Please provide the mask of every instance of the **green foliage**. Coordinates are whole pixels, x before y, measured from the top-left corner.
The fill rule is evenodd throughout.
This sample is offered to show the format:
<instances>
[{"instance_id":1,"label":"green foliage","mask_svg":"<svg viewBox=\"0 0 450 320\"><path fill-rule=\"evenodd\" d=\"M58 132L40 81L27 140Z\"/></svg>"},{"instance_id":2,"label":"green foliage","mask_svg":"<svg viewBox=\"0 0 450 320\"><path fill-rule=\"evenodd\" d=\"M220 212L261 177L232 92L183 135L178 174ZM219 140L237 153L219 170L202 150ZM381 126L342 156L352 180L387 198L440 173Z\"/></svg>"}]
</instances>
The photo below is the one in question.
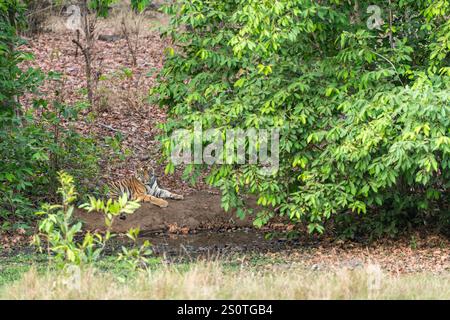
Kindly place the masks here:
<instances>
[{"instance_id":1,"label":"green foliage","mask_svg":"<svg viewBox=\"0 0 450 320\"><path fill-rule=\"evenodd\" d=\"M52 197L55 193L56 179L58 170L65 169L82 181L80 188L83 192L93 187L92 183L98 180L98 159L100 155L100 150L93 139L79 134L70 124L77 120L79 112L84 109L84 105L69 106L55 101L51 107L44 101L38 101L35 106L19 117L11 114L1 114L2 125L0 145L1 150L0 179L3 183L0 192L3 197L2 206L6 218L8 214L20 215L22 210L24 215L31 211L24 205L28 202L30 206L33 199ZM20 198L29 200L25 202L15 203Z\"/></svg>"},{"instance_id":2,"label":"green foliage","mask_svg":"<svg viewBox=\"0 0 450 320\"><path fill-rule=\"evenodd\" d=\"M202 123L203 129L219 128L224 135L228 128L280 129L280 169L271 177L259 174L258 165L214 165L206 181L222 190L224 208L242 207L241 195L257 194L259 204L267 208L256 216L255 225L263 225L277 212L290 217L294 222L307 222L309 232L323 232L325 222L332 218L354 221L354 217L363 216L363 228L377 235L397 233L406 226L418 223L437 222L441 227L449 224L449 144L450 140L449 117L449 52L450 4L448 0L398 1L390 5L385 1L329 1L287 0L283 1L231 0L217 2L199 1L182 1L164 8L171 17L171 23L165 34L175 44L166 50L166 62L159 76L159 84L150 92L156 102L169 108L170 118L164 126L163 146L168 160L174 147L169 137L177 129L192 129L196 121ZM383 21L379 29L369 29L366 22L372 17L367 11L368 5L379 5ZM198 176L204 165L191 165L186 167L185 176ZM169 163L167 172L174 171L174 165ZM350 235L358 231L346 230Z\"/></svg>"},{"instance_id":3,"label":"green foliage","mask_svg":"<svg viewBox=\"0 0 450 320\"><path fill-rule=\"evenodd\" d=\"M123 261L129 270L135 271L142 268L148 271L148 266L155 262L159 261L156 259L151 257L153 253L150 242L147 240L141 245L138 244L138 238L140 231L139 229L130 229L126 235L129 239L133 241L133 248L127 248L122 245L122 253L120 253L118 257L118 262Z\"/></svg>"},{"instance_id":4,"label":"green foliage","mask_svg":"<svg viewBox=\"0 0 450 320\"><path fill-rule=\"evenodd\" d=\"M23 40L17 36L17 29L24 25L24 8L19 1L10 0L0 3L0 71L2 75L0 79L0 106L3 114L14 112L18 104L17 97L22 95L26 92L35 89L37 85L42 79L42 75L39 71L32 69L23 70L19 67L19 63L33 59L32 55L16 49L17 46L24 44Z\"/></svg>"},{"instance_id":5,"label":"green foliage","mask_svg":"<svg viewBox=\"0 0 450 320\"><path fill-rule=\"evenodd\" d=\"M110 229L112 226L115 219L119 216L123 214L131 214L139 208L139 204L132 201L128 201L126 193L122 197L117 200L110 199L105 203L103 200L97 199L93 197L89 197L90 201L87 203L82 205L80 208L85 209L89 212L97 211L103 213L105 217L105 225Z\"/></svg>"},{"instance_id":6,"label":"green foliage","mask_svg":"<svg viewBox=\"0 0 450 320\"><path fill-rule=\"evenodd\" d=\"M34 90L43 76L37 71L30 69L24 71L18 67L18 64L31 58L29 54L16 50L17 46L24 42L16 35L16 28L24 23L23 16L24 8L19 1L5 1L0 4L0 72L2 76L0 80L0 221L10 213L4 209L15 211L19 208L25 208L30 201L19 192L30 186L26 178L31 172L29 165L30 160L25 159L24 154L29 154L34 147L34 140L29 143L26 137L27 131L23 129L21 118L17 116L17 110L19 106L18 97L27 91ZM3 222L2 230L8 227L9 223ZM25 213L19 209L16 213L21 216ZM14 157L13 161L9 160L10 156Z\"/></svg>"},{"instance_id":7,"label":"green foliage","mask_svg":"<svg viewBox=\"0 0 450 320\"><path fill-rule=\"evenodd\" d=\"M151 0L131 0L131 5L132 9L136 11L137 12L142 12L151 4Z\"/></svg>"},{"instance_id":8,"label":"green foliage","mask_svg":"<svg viewBox=\"0 0 450 320\"><path fill-rule=\"evenodd\" d=\"M88 2L87 0L88 7L91 11L96 13L98 17L102 17L104 18L108 16L109 12L110 5L114 3L117 0L89 0Z\"/></svg>"}]
</instances>

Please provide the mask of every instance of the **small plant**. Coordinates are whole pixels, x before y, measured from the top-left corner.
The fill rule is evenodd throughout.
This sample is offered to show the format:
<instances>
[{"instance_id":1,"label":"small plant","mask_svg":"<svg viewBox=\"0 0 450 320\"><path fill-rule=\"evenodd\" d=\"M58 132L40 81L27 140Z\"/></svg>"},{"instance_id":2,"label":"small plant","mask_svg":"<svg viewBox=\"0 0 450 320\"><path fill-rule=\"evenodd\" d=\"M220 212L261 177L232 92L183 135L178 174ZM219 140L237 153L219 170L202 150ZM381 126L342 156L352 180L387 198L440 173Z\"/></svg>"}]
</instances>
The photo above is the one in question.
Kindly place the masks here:
<instances>
[{"instance_id":1,"label":"small plant","mask_svg":"<svg viewBox=\"0 0 450 320\"><path fill-rule=\"evenodd\" d=\"M136 229L130 229L126 235L126 236L133 241L133 247L131 248L122 247L122 253L120 253L118 257L118 261L125 262L126 266L131 270L135 271L141 268L147 270L149 265L156 260L151 258L153 253L150 242L147 240L141 245L138 244L138 238L140 231L137 227Z\"/></svg>"},{"instance_id":2,"label":"small plant","mask_svg":"<svg viewBox=\"0 0 450 320\"><path fill-rule=\"evenodd\" d=\"M141 13L145 11L150 5L153 2L150 0L131 0L131 8L136 12Z\"/></svg>"},{"instance_id":3,"label":"small plant","mask_svg":"<svg viewBox=\"0 0 450 320\"><path fill-rule=\"evenodd\" d=\"M135 11L131 11L122 15L121 22L121 32L126 40L128 50L132 59L132 63L135 68L137 65L137 58L140 40L141 34L141 30L143 26L144 21L143 17L143 10L138 9Z\"/></svg>"},{"instance_id":4,"label":"small plant","mask_svg":"<svg viewBox=\"0 0 450 320\"><path fill-rule=\"evenodd\" d=\"M39 222L38 231L34 238L34 242L42 252L43 248L43 243L45 243L48 254L51 259L55 261L57 266L64 269L69 265L74 265L79 266L93 263L98 261L106 246L107 242L115 236L111 231L115 218L123 214L131 214L139 208L139 204L133 201L128 201L126 195L116 201L110 199L106 202L90 197L90 202L83 205L80 207L90 212L96 211L102 213L105 218L105 223L107 230L105 234L87 232L86 234L82 235L82 223L74 221L73 215L75 208L73 204L77 198L77 194L75 190L73 177L64 172L59 172L59 181L61 186L58 190L58 194L62 195L62 204L55 205L47 204L43 205L41 210L35 214L45 218ZM129 261L128 265L134 270L143 263L147 262L147 257L152 253L149 248L150 244L147 241L141 248L128 251L123 248L124 256L120 259ZM133 229L127 235L136 242L139 234L139 230Z\"/></svg>"},{"instance_id":5,"label":"small plant","mask_svg":"<svg viewBox=\"0 0 450 320\"><path fill-rule=\"evenodd\" d=\"M418 243L417 238L413 235L412 234L410 241L410 245L411 249L416 250L418 247Z\"/></svg>"},{"instance_id":6,"label":"small plant","mask_svg":"<svg viewBox=\"0 0 450 320\"><path fill-rule=\"evenodd\" d=\"M100 105L95 108L98 110L105 110L105 104L109 108L113 105L125 104L125 105L129 106L125 111L125 115L131 114L132 111L141 116L146 116L143 112L144 107L147 100L146 95L142 93L147 89L143 89L142 75L134 72L132 69L125 67L121 67L121 68L110 73L102 75L99 79L99 84L100 82L97 98Z\"/></svg>"},{"instance_id":7,"label":"small plant","mask_svg":"<svg viewBox=\"0 0 450 320\"><path fill-rule=\"evenodd\" d=\"M79 265L95 261L99 256L108 237L103 237L98 234L92 235L90 232L85 235L83 241L77 241L76 238L81 232L82 222L74 223L73 218L74 207L72 204L76 200L77 196L74 185L73 178L69 175L63 172L59 174L59 180L62 186L58 189L58 193L62 196L62 204L54 205L44 204L41 211L36 212L36 215L45 217L38 225L39 233L35 235L34 242L42 251L42 240L45 240L48 254L56 261L57 265L63 267L67 264Z\"/></svg>"}]
</instances>

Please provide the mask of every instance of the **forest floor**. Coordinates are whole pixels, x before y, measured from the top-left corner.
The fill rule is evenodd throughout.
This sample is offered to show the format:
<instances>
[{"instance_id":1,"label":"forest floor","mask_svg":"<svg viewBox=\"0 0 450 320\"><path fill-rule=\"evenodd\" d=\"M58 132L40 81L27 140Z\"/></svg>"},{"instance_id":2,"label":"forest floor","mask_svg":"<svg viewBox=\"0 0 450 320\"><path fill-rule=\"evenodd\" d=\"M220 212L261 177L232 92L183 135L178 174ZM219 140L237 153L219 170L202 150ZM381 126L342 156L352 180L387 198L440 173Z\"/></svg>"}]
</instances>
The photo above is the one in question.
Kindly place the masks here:
<instances>
[{"instance_id":1,"label":"forest floor","mask_svg":"<svg viewBox=\"0 0 450 320\"><path fill-rule=\"evenodd\" d=\"M197 230L186 233L181 229L174 228L168 232L143 232L140 242L147 240L151 242L155 258L161 259L159 266L170 264L191 264L200 261L220 261L226 265L230 264L252 269L256 266L258 270L282 270L297 266L309 271L320 272L337 272L341 270L362 270L371 265L379 266L383 272L391 275L418 274L450 275L450 240L440 236L418 232L409 236L366 242L342 241L327 237L313 237L305 235L291 240L285 232L276 232L272 229L258 230L248 227L235 227L210 230ZM34 267L41 269L48 269L46 256L37 254L36 248L24 242L16 242L0 251L0 285L16 279ZM106 257L100 261L100 269L110 270L116 267L111 261L122 245L126 245L125 238L120 237L109 244L105 251Z\"/></svg>"},{"instance_id":2,"label":"forest floor","mask_svg":"<svg viewBox=\"0 0 450 320\"><path fill-rule=\"evenodd\" d=\"M284 274L287 282L289 273L298 274L303 270L317 274L323 272L330 275L324 277L323 286L338 272L365 270L368 265L377 265L389 275L399 277L412 273L423 279L429 279L430 293L437 292L433 297L449 297L450 251L450 240L443 236L427 233L417 233L397 239L384 239L379 241L361 242L342 241L328 237L323 238L303 236L293 241L288 237L291 226L273 223L265 230L254 230L250 220L241 221L232 213L227 214L220 208L220 198L217 191L201 183L193 186L183 181L179 171L169 176L164 175L164 164L160 160L160 146L156 138L159 131L158 125L166 120L166 110L147 103L148 89L154 84L157 70L162 67L166 43L160 39L158 28L168 23L162 15L154 14L145 21L138 49L138 64L133 68L125 39L110 41L96 41L96 67L102 80L98 84L98 102L93 119L86 117L74 124L78 130L99 137L114 137L119 133L123 137L122 151L130 150L126 160L113 163L102 161L102 179L113 177L119 178L132 175L139 166L151 166L155 168L162 186L172 191L186 195L185 201L171 201L168 209L162 209L146 204L133 215L115 225L115 231L123 232L132 227L140 227L144 232L143 240L148 238L154 245L154 251L163 261L157 269L175 261L178 266L187 263L216 275L223 266L199 265L198 259L203 258L210 262L219 257L224 265L236 270L278 271ZM64 27L64 21L59 18L53 18L45 32L30 39L25 48L37 57L32 65L41 67L45 72L56 71L63 74L62 90L65 102L72 103L86 99L83 90L85 82L83 57L76 50L71 40L74 35ZM45 256L37 255L28 245L29 235L20 232L13 235L0 235L0 287L18 279L27 273L29 277L12 289L8 289L6 296L15 298L26 281L39 282L34 269L45 271ZM103 228L102 216L77 212L77 217L85 222L86 228L94 230ZM117 19L112 18L102 23L99 34L113 35L120 33ZM47 82L40 94L48 98L55 95L54 84ZM305 290L288 292L286 297L303 297L309 283L305 277L298 280L305 282ZM109 271L120 267L106 259L100 269ZM408 288L399 287L397 293L387 294L383 297L406 297L400 293ZM132 76L123 78L119 75L126 69L132 70ZM227 292L218 293L216 297L239 297ZM252 282L253 293L266 291ZM212 287L219 288L221 283L208 278ZM341 278L332 281L354 281L346 274ZM338 293L324 290L332 297L340 297ZM226 283L230 278L217 276ZM351 297L365 297L366 292ZM433 275L439 275L442 281L436 280ZM284 285L282 280L275 285ZM191 290L187 287L180 291Z\"/></svg>"}]
</instances>

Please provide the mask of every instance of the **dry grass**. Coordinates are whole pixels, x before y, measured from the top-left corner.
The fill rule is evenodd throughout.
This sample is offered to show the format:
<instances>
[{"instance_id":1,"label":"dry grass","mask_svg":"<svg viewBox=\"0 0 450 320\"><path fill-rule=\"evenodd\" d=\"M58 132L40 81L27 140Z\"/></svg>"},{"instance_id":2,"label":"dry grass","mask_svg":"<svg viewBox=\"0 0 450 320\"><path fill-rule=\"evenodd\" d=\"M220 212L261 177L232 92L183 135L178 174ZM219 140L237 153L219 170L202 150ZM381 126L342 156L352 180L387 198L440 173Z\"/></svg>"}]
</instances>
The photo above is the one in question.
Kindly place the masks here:
<instances>
[{"instance_id":1,"label":"dry grass","mask_svg":"<svg viewBox=\"0 0 450 320\"><path fill-rule=\"evenodd\" d=\"M200 262L190 266L187 271L173 266L166 266L150 272L140 274L137 278L126 283L120 283L113 275L91 270L87 270L81 273L80 281L68 285L68 278L63 275L48 274L40 277L36 271L29 271L20 281L1 289L0 299L178 299L450 299L450 275L415 274L394 276L381 273L379 266L368 266L359 270L349 270L343 269L335 273L323 273L306 271L298 266L275 272L258 271L241 268L241 270L225 270L219 262Z\"/></svg>"}]
</instances>

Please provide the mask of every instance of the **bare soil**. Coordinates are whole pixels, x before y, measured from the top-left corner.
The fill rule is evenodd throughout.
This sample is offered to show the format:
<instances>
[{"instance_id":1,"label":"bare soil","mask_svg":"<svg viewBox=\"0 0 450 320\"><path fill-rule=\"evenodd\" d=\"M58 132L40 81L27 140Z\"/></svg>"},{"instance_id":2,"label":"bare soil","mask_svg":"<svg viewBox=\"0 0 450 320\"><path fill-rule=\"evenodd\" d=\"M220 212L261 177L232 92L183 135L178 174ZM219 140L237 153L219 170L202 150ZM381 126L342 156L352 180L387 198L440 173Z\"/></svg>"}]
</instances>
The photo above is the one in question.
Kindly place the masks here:
<instances>
[{"instance_id":1,"label":"bare soil","mask_svg":"<svg viewBox=\"0 0 450 320\"><path fill-rule=\"evenodd\" d=\"M152 232L167 231L171 233L179 233L184 234L201 229L211 229L252 227L251 216L243 220L236 217L235 211L225 212L221 207L220 195L215 194L205 191L199 191L187 196L183 201L170 200L168 208L160 208L154 205L145 203L133 214L126 217L126 220L117 219L114 223L113 230L120 233L128 231L131 228L138 228L147 233ZM99 213L87 213L80 210L76 213L76 217L84 221L85 227L89 230L101 230L105 229L103 216ZM248 205L255 207L254 201L249 201Z\"/></svg>"}]
</instances>

